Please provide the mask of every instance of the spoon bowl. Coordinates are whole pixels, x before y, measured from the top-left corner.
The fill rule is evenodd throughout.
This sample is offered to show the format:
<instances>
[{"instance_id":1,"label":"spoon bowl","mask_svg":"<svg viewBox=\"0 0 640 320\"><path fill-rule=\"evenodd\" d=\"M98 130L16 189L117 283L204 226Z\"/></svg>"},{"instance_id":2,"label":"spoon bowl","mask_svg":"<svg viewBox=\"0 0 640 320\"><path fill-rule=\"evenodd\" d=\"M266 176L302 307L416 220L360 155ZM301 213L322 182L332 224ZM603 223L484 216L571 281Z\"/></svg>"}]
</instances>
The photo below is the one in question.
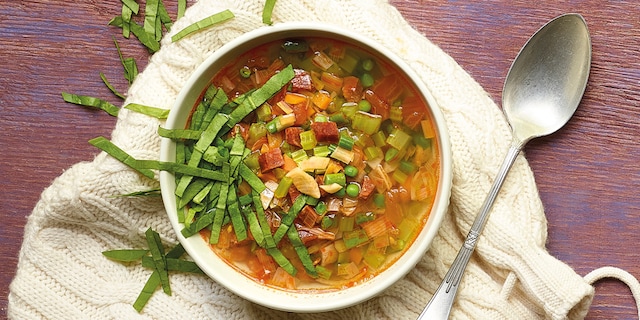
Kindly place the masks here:
<instances>
[{"instance_id":1,"label":"spoon bowl","mask_svg":"<svg viewBox=\"0 0 640 320\"><path fill-rule=\"evenodd\" d=\"M455 260L428 304L418 319L448 319L459 284L481 233L488 219L490 210L509 171L523 147L530 139L554 133L566 124L575 112L585 91L591 64L591 43L586 21L578 14L566 14L555 18L547 23L532 36L523 47L514 61L508 73L503 90L503 110L513 132L513 140L494 182Z\"/></svg>"},{"instance_id":2,"label":"spoon bowl","mask_svg":"<svg viewBox=\"0 0 640 320\"><path fill-rule=\"evenodd\" d=\"M544 26L530 38L520 51L508 72L503 90L502 103L503 110L514 132L514 136L524 142L532 138L548 135L562 128L575 112L582 98L587 83L591 60L591 46L589 33L583 18L576 14L567 14L553 20Z\"/></svg>"}]
</instances>

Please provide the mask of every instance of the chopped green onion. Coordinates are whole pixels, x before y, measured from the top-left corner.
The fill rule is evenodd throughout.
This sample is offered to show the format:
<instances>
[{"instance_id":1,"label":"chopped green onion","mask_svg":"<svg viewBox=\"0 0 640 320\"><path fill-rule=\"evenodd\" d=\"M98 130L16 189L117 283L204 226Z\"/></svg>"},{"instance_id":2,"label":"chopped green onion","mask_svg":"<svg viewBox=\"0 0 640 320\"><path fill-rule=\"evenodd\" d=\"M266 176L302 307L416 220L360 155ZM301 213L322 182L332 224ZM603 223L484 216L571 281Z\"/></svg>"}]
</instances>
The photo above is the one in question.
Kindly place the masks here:
<instances>
[{"instance_id":1,"label":"chopped green onion","mask_svg":"<svg viewBox=\"0 0 640 320\"><path fill-rule=\"evenodd\" d=\"M239 72L242 78L249 78L251 75L251 69L249 67L245 66L241 68L240 68Z\"/></svg>"},{"instance_id":2,"label":"chopped green onion","mask_svg":"<svg viewBox=\"0 0 640 320\"><path fill-rule=\"evenodd\" d=\"M338 146L344 149L348 150L352 150L353 148L354 143L354 139L344 134L341 134L339 139Z\"/></svg>"},{"instance_id":3,"label":"chopped green onion","mask_svg":"<svg viewBox=\"0 0 640 320\"><path fill-rule=\"evenodd\" d=\"M342 186L346 186L346 177L344 173L340 172L337 173L327 174L324 177L324 184L329 185L334 183L338 184Z\"/></svg>"}]
</instances>

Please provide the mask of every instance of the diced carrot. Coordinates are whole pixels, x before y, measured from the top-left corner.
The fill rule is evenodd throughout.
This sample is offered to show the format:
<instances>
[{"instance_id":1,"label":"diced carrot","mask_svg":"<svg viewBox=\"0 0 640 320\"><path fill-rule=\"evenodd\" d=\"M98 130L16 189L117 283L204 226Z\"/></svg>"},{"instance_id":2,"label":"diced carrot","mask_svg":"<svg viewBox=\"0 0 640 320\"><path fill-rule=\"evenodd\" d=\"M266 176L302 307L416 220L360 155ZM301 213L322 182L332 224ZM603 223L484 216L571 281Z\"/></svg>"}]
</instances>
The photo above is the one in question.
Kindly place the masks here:
<instances>
[{"instance_id":1,"label":"diced carrot","mask_svg":"<svg viewBox=\"0 0 640 320\"><path fill-rule=\"evenodd\" d=\"M306 101L303 103L291 105L291 107L295 116L295 120L294 125L296 126L300 126L304 124L308 121L309 115L307 109L307 105Z\"/></svg>"},{"instance_id":2,"label":"diced carrot","mask_svg":"<svg viewBox=\"0 0 640 320\"><path fill-rule=\"evenodd\" d=\"M267 254L266 250L262 248L257 248L254 252L257 258L260 262L265 272L271 274L275 272L277 268L277 266L275 262L271 256Z\"/></svg>"},{"instance_id":3,"label":"diced carrot","mask_svg":"<svg viewBox=\"0 0 640 320\"><path fill-rule=\"evenodd\" d=\"M313 104L321 110L326 110L328 107L332 99L329 93L325 91L322 90L317 92L313 95L311 99Z\"/></svg>"},{"instance_id":4,"label":"diced carrot","mask_svg":"<svg viewBox=\"0 0 640 320\"><path fill-rule=\"evenodd\" d=\"M349 254L350 260L356 264L360 264L363 258L363 248L360 246L356 247L355 247L349 250Z\"/></svg>"},{"instance_id":5,"label":"diced carrot","mask_svg":"<svg viewBox=\"0 0 640 320\"><path fill-rule=\"evenodd\" d=\"M284 101L289 104L291 105L295 104L306 103L307 99L305 95L297 93L293 93L289 92L285 94L285 96Z\"/></svg>"},{"instance_id":6,"label":"diced carrot","mask_svg":"<svg viewBox=\"0 0 640 320\"><path fill-rule=\"evenodd\" d=\"M377 114L381 116L383 121L389 118L390 108L389 104L373 91L371 90L366 90L364 95L366 100L371 103L371 111L373 114Z\"/></svg>"},{"instance_id":7,"label":"diced carrot","mask_svg":"<svg viewBox=\"0 0 640 320\"><path fill-rule=\"evenodd\" d=\"M431 138L435 137L435 130L430 120L423 120L420 122L423 134L425 138Z\"/></svg>"},{"instance_id":8,"label":"diced carrot","mask_svg":"<svg viewBox=\"0 0 640 320\"><path fill-rule=\"evenodd\" d=\"M386 209L387 214L381 216L372 221L363 223L362 227L368 237L373 238L380 236L387 233L387 231L393 228L393 221L389 219L391 213L389 209Z\"/></svg>"},{"instance_id":9,"label":"diced carrot","mask_svg":"<svg viewBox=\"0 0 640 320\"><path fill-rule=\"evenodd\" d=\"M371 89L379 96L389 104L393 103L401 94L403 90L402 86L397 75L392 74L384 77L380 79L375 82Z\"/></svg>"},{"instance_id":10,"label":"diced carrot","mask_svg":"<svg viewBox=\"0 0 640 320\"><path fill-rule=\"evenodd\" d=\"M279 148L282 144L284 137L283 138L283 133L281 130L280 132L272 133L267 133L268 146L270 149Z\"/></svg>"},{"instance_id":11,"label":"diced carrot","mask_svg":"<svg viewBox=\"0 0 640 320\"><path fill-rule=\"evenodd\" d=\"M297 165L293 159L287 155L285 155L287 154L283 155L284 163L283 167L282 167L284 171L288 172L297 167Z\"/></svg>"},{"instance_id":12,"label":"diced carrot","mask_svg":"<svg viewBox=\"0 0 640 320\"><path fill-rule=\"evenodd\" d=\"M402 103L402 113L403 123L413 130L415 130L420 122L425 118L426 110L422 101L418 96L412 96L404 99Z\"/></svg>"},{"instance_id":13,"label":"diced carrot","mask_svg":"<svg viewBox=\"0 0 640 320\"><path fill-rule=\"evenodd\" d=\"M348 76L343 78L342 92L343 96L347 101L351 102L355 102L361 100L363 89L359 79L354 76Z\"/></svg>"},{"instance_id":14,"label":"diced carrot","mask_svg":"<svg viewBox=\"0 0 640 320\"><path fill-rule=\"evenodd\" d=\"M343 171L343 167L339 162L332 159L329 163L329 164L326 170L325 169L325 174L330 174L337 173L341 171Z\"/></svg>"},{"instance_id":15,"label":"diced carrot","mask_svg":"<svg viewBox=\"0 0 640 320\"><path fill-rule=\"evenodd\" d=\"M322 72L320 80L321 79L325 85L323 90L326 90L330 92L340 92L342 88L343 80L342 78L328 72Z\"/></svg>"},{"instance_id":16,"label":"diced carrot","mask_svg":"<svg viewBox=\"0 0 640 320\"><path fill-rule=\"evenodd\" d=\"M334 43L329 49L328 54L331 58L337 61L338 61L344 58L346 53L346 48L343 44Z\"/></svg>"}]
</instances>

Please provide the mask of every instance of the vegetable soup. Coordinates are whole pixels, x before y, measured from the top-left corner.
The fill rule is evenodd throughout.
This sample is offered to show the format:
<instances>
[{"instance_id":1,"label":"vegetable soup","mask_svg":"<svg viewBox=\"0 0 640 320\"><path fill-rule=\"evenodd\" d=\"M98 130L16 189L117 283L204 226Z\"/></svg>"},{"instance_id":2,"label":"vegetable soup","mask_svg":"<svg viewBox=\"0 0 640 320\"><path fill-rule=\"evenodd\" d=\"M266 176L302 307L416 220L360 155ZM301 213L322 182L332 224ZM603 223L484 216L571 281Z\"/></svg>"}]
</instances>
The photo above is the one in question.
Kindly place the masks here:
<instances>
[{"instance_id":1,"label":"vegetable soup","mask_svg":"<svg viewBox=\"0 0 640 320\"><path fill-rule=\"evenodd\" d=\"M185 226L182 232L186 237L200 235L220 257L255 281L277 288L295 290L333 290L351 286L374 276L386 268L408 248L424 225L434 201L440 175L440 160L434 126L426 103L401 72L393 69L389 63L348 43L322 38L297 38L270 42L253 49L238 57L219 71L194 108L186 128L166 132L177 141L177 162L219 172L221 176L208 179L179 174L176 179L179 219Z\"/></svg>"}]
</instances>

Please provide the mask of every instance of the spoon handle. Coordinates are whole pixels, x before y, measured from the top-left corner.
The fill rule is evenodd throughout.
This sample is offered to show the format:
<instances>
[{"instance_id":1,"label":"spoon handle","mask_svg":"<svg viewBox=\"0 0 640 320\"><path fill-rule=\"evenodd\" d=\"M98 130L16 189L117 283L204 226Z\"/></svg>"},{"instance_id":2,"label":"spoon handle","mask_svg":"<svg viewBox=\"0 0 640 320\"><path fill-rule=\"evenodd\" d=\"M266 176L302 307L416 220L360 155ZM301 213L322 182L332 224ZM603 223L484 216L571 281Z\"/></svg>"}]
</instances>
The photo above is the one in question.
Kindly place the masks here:
<instances>
[{"instance_id":1,"label":"spoon handle","mask_svg":"<svg viewBox=\"0 0 640 320\"><path fill-rule=\"evenodd\" d=\"M464 242L455 259L440 285L423 311L417 319L427 319L431 320L438 319L446 320L449 316L461 279L477 243L478 238L485 226L489 216L489 213L507 175L510 169L515 161L525 142L514 141L509 149L507 154L498 172L495 180L481 208L480 212L476 218Z\"/></svg>"}]
</instances>

